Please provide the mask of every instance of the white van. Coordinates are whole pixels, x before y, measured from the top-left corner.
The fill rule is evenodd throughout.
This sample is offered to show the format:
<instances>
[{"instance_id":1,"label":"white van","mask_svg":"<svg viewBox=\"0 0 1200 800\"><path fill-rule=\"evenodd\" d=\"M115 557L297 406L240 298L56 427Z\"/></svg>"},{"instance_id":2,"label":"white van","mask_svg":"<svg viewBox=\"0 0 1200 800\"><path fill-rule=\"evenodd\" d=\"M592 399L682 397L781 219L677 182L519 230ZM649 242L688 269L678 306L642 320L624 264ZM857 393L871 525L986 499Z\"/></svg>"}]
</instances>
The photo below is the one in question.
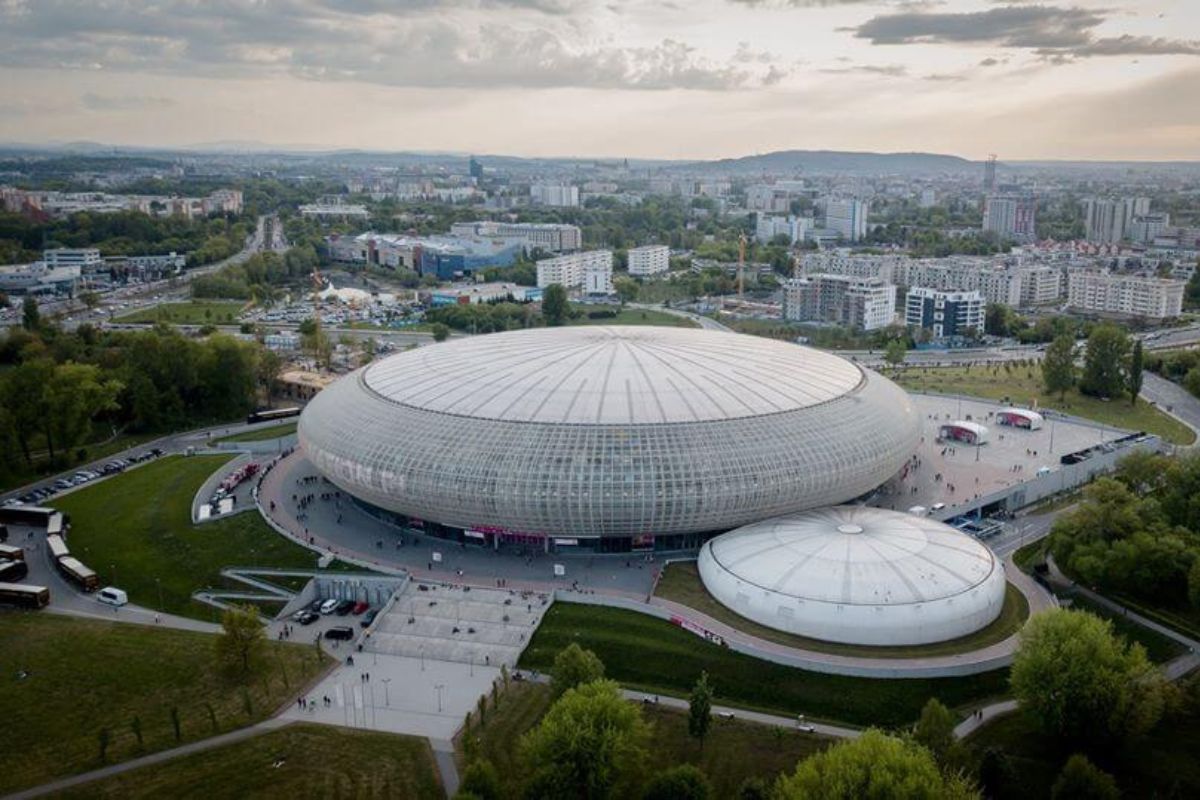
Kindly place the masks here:
<instances>
[{"instance_id":1,"label":"white van","mask_svg":"<svg viewBox=\"0 0 1200 800\"><path fill-rule=\"evenodd\" d=\"M336 609L340 601L335 598L330 598L323 602L319 610L322 615L328 615L333 613Z\"/></svg>"},{"instance_id":2,"label":"white van","mask_svg":"<svg viewBox=\"0 0 1200 800\"><path fill-rule=\"evenodd\" d=\"M114 606L122 606L128 603L127 593L123 590L113 587L106 587L97 592L97 601Z\"/></svg>"}]
</instances>

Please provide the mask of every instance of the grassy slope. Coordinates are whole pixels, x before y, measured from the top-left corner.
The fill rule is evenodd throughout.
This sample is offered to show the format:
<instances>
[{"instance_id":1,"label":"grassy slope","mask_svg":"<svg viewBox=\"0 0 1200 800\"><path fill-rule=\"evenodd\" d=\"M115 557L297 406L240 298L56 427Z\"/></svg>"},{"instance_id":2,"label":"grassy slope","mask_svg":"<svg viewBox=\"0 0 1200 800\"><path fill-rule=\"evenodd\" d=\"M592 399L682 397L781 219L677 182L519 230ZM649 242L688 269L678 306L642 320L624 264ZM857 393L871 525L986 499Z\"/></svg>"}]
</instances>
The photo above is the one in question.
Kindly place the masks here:
<instances>
[{"instance_id":1,"label":"grassy slope","mask_svg":"<svg viewBox=\"0 0 1200 800\"><path fill-rule=\"evenodd\" d=\"M192 300L179 303L167 303L137 310L115 318L114 323L151 323L162 321L177 324L230 324L236 321L238 316L246 304L241 301L221 301Z\"/></svg>"},{"instance_id":2,"label":"grassy slope","mask_svg":"<svg viewBox=\"0 0 1200 800\"><path fill-rule=\"evenodd\" d=\"M236 434L214 440L213 444L224 442L239 442L262 441L271 440L296 433L298 423L292 422L284 424Z\"/></svg>"},{"instance_id":3,"label":"grassy slope","mask_svg":"<svg viewBox=\"0 0 1200 800\"><path fill-rule=\"evenodd\" d=\"M257 513L246 513L198 526L190 524L191 501L202 482L230 458L223 456L169 457L70 494L53 503L71 516L70 545L73 553L100 574L101 583L119 586L129 593L131 602L159 608L157 580L162 582L163 610L211 620L214 611L190 600L191 593L201 588L222 586L219 570L229 565L315 568L315 555L271 531Z\"/></svg>"},{"instance_id":4,"label":"grassy slope","mask_svg":"<svg viewBox=\"0 0 1200 800\"><path fill-rule=\"evenodd\" d=\"M1132 744L1116 756L1099 760L1098 765L1115 776L1125 798L1159 797L1196 797L1200 791L1200 759L1195 758L1200 749L1200 721L1193 717L1165 721L1146 738ZM1002 799L1036 800L1050 797L1050 787L1070 753L1051 737L1044 736L1023 714L1011 714L990 722L966 740L978 757L988 747L1000 747L1010 757L1016 779L1011 786L1003 787L998 797Z\"/></svg>"},{"instance_id":5,"label":"grassy slope","mask_svg":"<svg viewBox=\"0 0 1200 800\"><path fill-rule=\"evenodd\" d=\"M681 562L668 565L654 593L658 596L681 603L745 632L763 639L785 645L821 652L852 656L868 656L882 658L926 657L966 652L1002 641L1018 631L1028 617L1028 601L1011 583L1007 587L1005 602L998 620L974 634L949 641L929 645L894 647L869 647L832 643L782 632L754 622L728 609L709 594L701 582L695 562Z\"/></svg>"},{"instance_id":6,"label":"grassy slope","mask_svg":"<svg viewBox=\"0 0 1200 800\"><path fill-rule=\"evenodd\" d=\"M687 734L687 717L685 713L660 707L641 706L643 717L653 726L651 760L654 770L686 762L695 764L710 778L716 798L734 797L741 783L748 777L757 776L771 779L780 772L792 770L799 760L827 746L828 740L790 730L777 732L775 728L737 720L714 719L711 731L703 749ZM518 797L523 773L518 754L519 736L536 725L549 707L551 698L549 686L538 684L514 684L502 695L499 708L491 712L486 725L478 735L479 755L496 765L509 797Z\"/></svg>"},{"instance_id":7,"label":"grassy slope","mask_svg":"<svg viewBox=\"0 0 1200 800\"><path fill-rule=\"evenodd\" d=\"M444 797L427 739L301 723L257 736L246 741L176 759L161 765L146 767L108 779L90 783L58 795L63 798L122 798L201 797L208 799L274 798L387 797L420 799Z\"/></svg>"},{"instance_id":8,"label":"grassy slope","mask_svg":"<svg viewBox=\"0 0 1200 800\"><path fill-rule=\"evenodd\" d=\"M553 605L521 658L521 667L549 671L555 654L572 641L596 652L606 666L607 675L632 687L685 697L702 670L706 670L715 685L718 702L787 714L797 713L859 725L900 726L914 721L928 698L935 695L952 709L1003 695L1007 692L1007 670L999 670L969 677L938 679L873 680L808 672L767 662L713 645L669 623L636 612L560 602Z\"/></svg>"},{"instance_id":9,"label":"grassy slope","mask_svg":"<svg viewBox=\"0 0 1200 800\"><path fill-rule=\"evenodd\" d=\"M1026 405L1037 402L1039 406L1057 410L1119 428L1144 431L1156 434L1175 444L1191 444L1195 439L1194 433L1186 426L1143 401L1131 408L1126 398L1107 402L1081 394L1076 390L1068 391L1062 401L1055 395L1047 395L1042 385L1039 367L1014 367L1008 372L1000 365L968 367L909 367L898 372L897 382L911 391L966 395Z\"/></svg>"},{"instance_id":10,"label":"grassy slope","mask_svg":"<svg viewBox=\"0 0 1200 800\"><path fill-rule=\"evenodd\" d=\"M35 437L32 449L40 452L41 456L34 456L32 465L26 465L23 460L15 462L12 466L13 470L4 480L0 481L0 492L7 491L33 482L39 479L94 460L103 459L127 449L161 437L161 433L145 433L141 434L121 434L108 440L100 439L95 443L82 445L86 457L81 461L75 458L78 448L71 452L67 467L51 465L41 437Z\"/></svg>"},{"instance_id":11,"label":"grassy slope","mask_svg":"<svg viewBox=\"0 0 1200 800\"><path fill-rule=\"evenodd\" d=\"M622 309L615 317L592 319L586 316L587 306L578 306L584 312L584 316L569 320L567 325L650 325L694 328L699 326L690 319L658 311L629 308Z\"/></svg>"},{"instance_id":12,"label":"grassy slope","mask_svg":"<svg viewBox=\"0 0 1200 800\"><path fill-rule=\"evenodd\" d=\"M0 612L0 708L4 709L6 767L0 771L0 794L101 766L97 736L101 728L110 728L109 764L176 745L170 715L171 706L179 707L182 741L205 738L215 733L205 703L212 706L220 733L268 717L329 662L310 646L268 642L266 665L259 678L246 687L253 713L246 714L241 688L220 678L213 662L213 636L199 633L71 618L45 613ZM139 748L131 727L134 717L140 717L145 747ZM18 670L27 670L29 678L17 680Z\"/></svg>"}]
</instances>

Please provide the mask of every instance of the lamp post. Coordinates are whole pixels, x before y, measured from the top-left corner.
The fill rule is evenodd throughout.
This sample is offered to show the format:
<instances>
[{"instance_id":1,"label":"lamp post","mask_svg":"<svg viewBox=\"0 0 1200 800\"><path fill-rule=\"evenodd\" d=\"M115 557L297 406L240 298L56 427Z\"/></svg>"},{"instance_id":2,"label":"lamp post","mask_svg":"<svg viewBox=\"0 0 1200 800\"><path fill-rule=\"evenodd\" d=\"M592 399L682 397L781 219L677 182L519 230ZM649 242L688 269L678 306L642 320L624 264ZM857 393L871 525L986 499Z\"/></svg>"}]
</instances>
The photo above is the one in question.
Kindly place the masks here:
<instances>
[{"instance_id":1,"label":"lamp post","mask_svg":"<svg viewBox=\"0 0 1200 800\"><path fill-rule=\"evenodd\" d=\"M391 678L383 678L382 682L385 688L385 706L390 707L390 700L389 685L391 681Z\"/></svg>"},{"instance_id":2,"label":"lamp post","mask_svg":"<svg viewBox=\"0 0 1200 800\"><path fill-rule=\"evenodd\" d=\"M437 692L438 706L438 712L441 713L442 711L442 691L446 686L443 684L436 684L434 688Z\"/></svg>"}]
</instances>

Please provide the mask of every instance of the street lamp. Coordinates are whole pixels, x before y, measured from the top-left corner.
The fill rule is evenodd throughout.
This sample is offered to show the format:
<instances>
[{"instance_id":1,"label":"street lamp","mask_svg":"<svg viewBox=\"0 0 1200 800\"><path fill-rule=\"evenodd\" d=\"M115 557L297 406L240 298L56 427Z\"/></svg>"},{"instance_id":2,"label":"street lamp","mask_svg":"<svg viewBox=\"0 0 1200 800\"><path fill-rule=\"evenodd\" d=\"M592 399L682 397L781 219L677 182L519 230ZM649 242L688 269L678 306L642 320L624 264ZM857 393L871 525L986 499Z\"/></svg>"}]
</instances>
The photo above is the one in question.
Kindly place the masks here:
<instances>
[{"instance_id":1,"label":"street lamp","mask_svg":"<svg viewBox=\"0 0 1200 800\"><path fill-rule=\"evenodd\" d=\"M438 704L438 712L441 713L442 711L442 691L446 686L443 684L436 684L434 688L435 688L437 692Z\"/></svg>"},{"instance_id":2,"label":"street lamp","mask_svg":"<svg viewBox=\"0 0 1200 800\"><path fill-rule=\"evenodd\" d=\"M422 647L419 652L421 663L421 671L424 672L425 670L424 653L423 655L424 648Z\"/></svg>"},{"instance_id":3,"label":"street lamp","mask_svg":"<svg viewBox=\"0 0 1200 800\"><path fill-rule=\"evenodd\" d=\"M390 700L389 685L391 681L391 678L383 678L382 682L385 688L385 706L390 707Z\"/></svg>"}]
</instances>

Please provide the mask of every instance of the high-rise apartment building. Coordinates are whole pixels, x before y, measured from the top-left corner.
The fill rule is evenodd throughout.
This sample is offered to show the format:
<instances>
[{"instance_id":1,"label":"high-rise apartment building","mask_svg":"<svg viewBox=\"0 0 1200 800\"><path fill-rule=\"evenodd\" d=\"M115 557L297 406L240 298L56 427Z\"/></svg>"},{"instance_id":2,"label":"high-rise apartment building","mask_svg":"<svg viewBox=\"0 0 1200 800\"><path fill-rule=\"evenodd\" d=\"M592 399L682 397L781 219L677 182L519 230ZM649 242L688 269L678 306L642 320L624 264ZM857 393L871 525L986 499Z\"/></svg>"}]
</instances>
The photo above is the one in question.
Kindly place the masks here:
<instances>
[{"instance_id":1,"label":"high-rise apartment building","mask_svg":"<svg viewBox=\"0 0 1200 800\"><path fill-rule=\"evenodd\" d=\"M909 290L906 297L905 314L905 323L908 327L929 329L936 339L957 337L983 331L986 304L980 291L945 291L924 287L914 287Z\"/></svg>"},{"instance_id":2,"label":"high-rise apartment building","mask_svg":"<svg viewBox=\"0 0 1200 800\"><path fill-rule=\"evenodd\" d=\"M1075 310L1099 314L1160 320L1180 316L1186 281L1131 274L1116 274L1099 271L1078 271L1069 273L1068 286L1068 305Z\"/></svg>"},{"instance_id":3,"label":"high-rise apartment building","mask_svg":"<svg viewBox=\"0 0 1200 800\"><path fill-rule=\"evenodd\" d=\"M1089 242L1116 243L1132 236L1135 219L1150 214L1150 199L1145 197L1130 197L1128 198L1088 198L1083 204L1085 228L1085 236Z\"/></svg>"},{"instance_id":4,"label":"high-rise apartment building","mask_svg":"<svg viewBox=\"0 0 1200 800\"><path fill-rule=\"evenodd\" d=\"M1019 195L988 195L985 201L982 227L986 231L996 232L1002 239L1011 239L1020 242L1030 242L1035 240L1037 235L1036 224L1037 201L1035 197Z\"/></svg>"},{"instance_id":5,"label":"high-rise apartment building","mask_svg":"<svg viewBox=\"0 0 1200 800\"><path fill-rule=\"evenodd\" d=\"M866 201L855 199L846 199L828 198L825 204L825 228L841 236L845 241L856 242L865 238L867 233L867 220L870 207Z\"/></svg>"},{"instance_id":6,"label":"high-rise apartment building","mask_svg":"<svg viewBox=\"0 0 1200 800\"><path fill-rule=\"evenodd\" d=\"M553 207L579 207L579 187L562 184L539 183L531 185L530 190L531 200L534 204Z\"/></svg>"},{"instance_id":7,"label":"high-rise apartment building","mask_svg":"<svg viewBox=\"0 0 1200 800\"><path fill-rule=\"evenodd\" d=\"M545 288L553 284L558 284L568 289L584 287L590 280L600 282L599 274L608 271L607 285L610 291L613 259L612 250L596 250L568 254L540 260L536 262L538 288Z\"/></svg>"},{"instance_id":8,"label":"high-rise apartment building","mask_svg":"<svg viewBox=\"0 0 1200 800\"><path fill-rule=\"evenodd\" d=\"M842 275L814 274L785 281L783 310L784 318L791 321L831 323L861 330L874 330L891 324L895 317L896 287L877 278L860 278Z\"/></svg>"},{"instance_id":9,"label":"high-rise apartment building","mask_svg":"<svg viewBox=\"0 0 1200 800\"><path fill-rule=\"evenodd\" d=\"M665 245L647 245L628 249L627 256L628 273L633 276L647 276L664 273L669 270L669 248Z\"/></svg>"}]
</instances>

